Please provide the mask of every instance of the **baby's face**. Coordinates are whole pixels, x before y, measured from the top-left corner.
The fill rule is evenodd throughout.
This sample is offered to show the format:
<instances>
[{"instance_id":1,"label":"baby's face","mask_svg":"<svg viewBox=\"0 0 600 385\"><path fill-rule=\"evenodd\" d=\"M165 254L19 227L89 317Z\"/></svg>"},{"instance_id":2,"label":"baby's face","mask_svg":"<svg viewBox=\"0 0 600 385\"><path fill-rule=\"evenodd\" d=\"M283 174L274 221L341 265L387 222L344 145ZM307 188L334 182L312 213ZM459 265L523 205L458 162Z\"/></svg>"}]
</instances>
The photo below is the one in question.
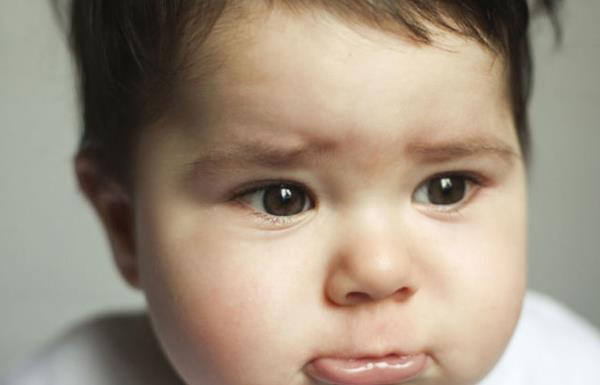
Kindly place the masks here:
<instances>
[{"instance_id":1,"label":"baby's face","mask_svg":"<svg viewBox=\"0 0 600 385\"><path fill-rule=\"evenodd\" d=\"M505 63L476 42L443 32L432 45L423 45L367 28L352 27L327 17L291 16L278 9L259 20L222 53L222 64L207 82L187 84L187 114L148 128L140 141L135 220L137 256L141 286L146 294L154 327L169 359L187 383L201 385L417 384L444 385L474 384L492 368L508 343L518 318L525 286L526 203L525 174L507 96ZM368 371L368 361L381 366Z\"/></svg>"}]
</instances>

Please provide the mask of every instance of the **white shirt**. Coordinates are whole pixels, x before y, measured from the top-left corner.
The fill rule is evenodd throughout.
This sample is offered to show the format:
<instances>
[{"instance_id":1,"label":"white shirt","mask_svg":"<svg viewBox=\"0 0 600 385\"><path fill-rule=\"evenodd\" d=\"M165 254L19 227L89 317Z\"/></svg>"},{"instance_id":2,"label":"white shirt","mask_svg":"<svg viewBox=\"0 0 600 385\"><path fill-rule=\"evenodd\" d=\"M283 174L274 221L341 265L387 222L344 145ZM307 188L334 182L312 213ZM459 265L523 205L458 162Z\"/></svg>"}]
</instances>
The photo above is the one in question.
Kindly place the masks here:
<instances>
[{"instance_id":1,"label":"white shirt","mask_svg":"<svg viewBox=\"0 0 600 385\"><path fill-rule=\"evenodd\" d=\"M163 356L152 333L146 314L123 314L109 316L88 322L68 332L35 356L27 363L12 373L1 385L172 385L182 384ZM600 385L600 333L584 320L554 300L542 294L530 291L526 295L522 314L514 334L506 350L496 366L479 385Z\"/></svg>"},{"instance_id":2,"label":"white shirt","mask_svg":"<svg viewBox=\"0 0 600 385\"><path fill-rule=\"evenodd\" d=\"M553 299L540 293L529 291L526 296L521 317L509 345L495 368L479 385L600 385L600 333L585 320Z\"/></svg>"}]
</instances>

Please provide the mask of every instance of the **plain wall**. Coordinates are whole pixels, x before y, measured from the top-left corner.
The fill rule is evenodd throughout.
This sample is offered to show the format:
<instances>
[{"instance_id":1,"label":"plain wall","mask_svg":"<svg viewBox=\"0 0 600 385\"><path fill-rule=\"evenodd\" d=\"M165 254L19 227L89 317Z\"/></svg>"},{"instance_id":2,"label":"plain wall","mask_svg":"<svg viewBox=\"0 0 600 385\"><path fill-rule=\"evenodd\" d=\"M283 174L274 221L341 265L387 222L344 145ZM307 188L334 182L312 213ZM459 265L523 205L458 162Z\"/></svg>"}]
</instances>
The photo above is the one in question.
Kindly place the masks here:
<instances>
[{"instance_id":1,"label":"plain wall","mask_svg":"<svg viewBox=\"0 0 600 385\"><path fill-rule=\"evenodd\" d=\"M79 120L77 112L71 61L59 29L45 0L30 1L0 0L0 262L0 376L38 346L75 322L98 313L143 306L143 297L122 284L113 266L105 238L93 213L77 191L72 173L71 158L76 145ZM600 26L600 2L596 0L569 1L563 12L565 34L563 46L558 52L553 46L551 30L545 21L534 24L536 69L534 98L531 107L534 150L530 178L530 287L553 295L600 327L600 203L600 150Z\"/></svg>"}]
</instances>

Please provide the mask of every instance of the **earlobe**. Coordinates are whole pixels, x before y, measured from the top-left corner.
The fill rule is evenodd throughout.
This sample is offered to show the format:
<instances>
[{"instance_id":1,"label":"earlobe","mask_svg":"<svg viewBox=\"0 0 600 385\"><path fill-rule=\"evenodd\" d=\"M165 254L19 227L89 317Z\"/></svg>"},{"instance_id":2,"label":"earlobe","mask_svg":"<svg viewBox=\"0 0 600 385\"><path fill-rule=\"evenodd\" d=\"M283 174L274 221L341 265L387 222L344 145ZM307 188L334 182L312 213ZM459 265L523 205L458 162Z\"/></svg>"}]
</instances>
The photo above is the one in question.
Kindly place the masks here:
<instances>
[{"instance_id":1,"label":"earlobe","mask_svg":"<svg viewBox=\"0 0 600 385\"><path fill-rule=\"evenodd\" d=\"M80 189L94 208L100 219L106 232L112 251L114 260L123 278L134 288L140 288L140 284L135 247L134 213L133 204L130 194L126 192L123 186L108 176L94 157L84 152L79 152L74 159L75 171Z\"/></svg>"}]
</instances>

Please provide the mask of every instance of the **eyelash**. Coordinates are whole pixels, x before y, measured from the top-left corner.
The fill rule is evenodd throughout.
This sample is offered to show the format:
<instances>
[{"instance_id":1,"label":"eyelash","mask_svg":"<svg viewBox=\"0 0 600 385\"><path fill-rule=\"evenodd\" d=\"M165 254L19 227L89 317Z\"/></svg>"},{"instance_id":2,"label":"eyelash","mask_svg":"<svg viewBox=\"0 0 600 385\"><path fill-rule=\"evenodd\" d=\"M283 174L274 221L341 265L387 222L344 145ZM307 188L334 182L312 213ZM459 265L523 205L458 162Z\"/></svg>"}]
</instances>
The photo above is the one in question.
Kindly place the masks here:
<instances>
[{"instance_id":1,"label":"eyelash","mask_svg":"<svg viewBox=\"0 0 600 385\"><path fill-rule=\"evenodd\" d=\"M250 208L252 210L251 214L261 222L268 225L282 226L291 224L295 222L297 217L305 212L288 216L279 216L256 210L247 203L242 201L242 198L249 195L275 185L281 185L292 186L304 192L306 196L312 203L311 209L317 206L317 201L314 196L307 187L299 183L286 180L272 180L268 181L257 182L242 188L233 193L230 200L246 209ZM411 196L412 200L416 192L431 181L438 179L454 177L464 178L467 187L463 198L460 202L448 205L424 204L420 206L427 206L427 209L439 215L443 215L449 219L462 216L461 209L472 200L476 190L486 185L484 178L471 172L461 171L439 173L431 176L418 185Z\"/></svg>"}]
</instances>

